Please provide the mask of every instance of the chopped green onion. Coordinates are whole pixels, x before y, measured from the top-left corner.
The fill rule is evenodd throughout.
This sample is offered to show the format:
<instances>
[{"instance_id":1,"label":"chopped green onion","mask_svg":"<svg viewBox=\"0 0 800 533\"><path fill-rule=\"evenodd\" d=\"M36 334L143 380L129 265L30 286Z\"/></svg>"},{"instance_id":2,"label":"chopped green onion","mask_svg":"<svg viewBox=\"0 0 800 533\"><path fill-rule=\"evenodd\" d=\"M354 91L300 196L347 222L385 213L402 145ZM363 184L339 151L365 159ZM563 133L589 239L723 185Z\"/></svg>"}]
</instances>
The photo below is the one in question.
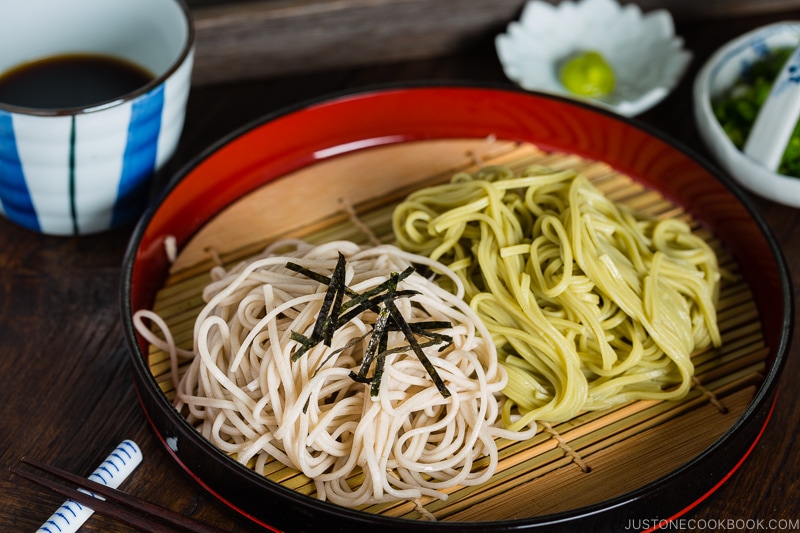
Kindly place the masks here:
<instances>
[{"instance_id":1,"label":"chopped green onion","mask_svg":"<svg viewBox=\"0 0 800 533\"><path fill-rule=\"evenodd\" d=\"M724 95L712 102L712 110L720 125L733 144L742 151L758 114L769 94L774 83L792 52L793 48L780 48L773 50L763 58L753 63ZM800 122L794 128L778 169L779 173L787 176L800 177Z\"/></svg>"}]
</instances>

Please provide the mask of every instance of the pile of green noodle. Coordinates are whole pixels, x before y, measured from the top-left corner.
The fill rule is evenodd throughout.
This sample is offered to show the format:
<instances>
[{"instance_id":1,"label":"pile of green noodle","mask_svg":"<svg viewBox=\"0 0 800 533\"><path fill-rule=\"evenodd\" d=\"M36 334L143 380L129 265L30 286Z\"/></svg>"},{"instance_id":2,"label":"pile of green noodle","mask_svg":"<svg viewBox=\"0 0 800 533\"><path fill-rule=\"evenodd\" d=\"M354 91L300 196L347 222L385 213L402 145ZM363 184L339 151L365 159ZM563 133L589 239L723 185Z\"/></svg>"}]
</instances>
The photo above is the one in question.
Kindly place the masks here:
<instances>
[{"instance_id":1,"label":"pile of green noodle","mask_svg":"<svg viewBox=\"0 0 800 533\"><path fill-rule=\"evenodd\" d=\"M533 421L557 422L569 419L586 410L601 409L636 399L677 399L688 393L694 371L691 355L696 350L720 343L715 311L720 276L716 255L703 239L693 234L687 224L677 219L650 220L610 201L584 177L571 170L557 171L541 167L530 167L517 176L507 167L488 167L474 174L458 173L449 183L420 190L407 197L394 211L393 227L400 248L436 259L455 270L466 286L466 299L488 327L510 379L504 393L510 399L503 405L503 421L508 428L521 428Z\"/></svg>"}]
</instances>

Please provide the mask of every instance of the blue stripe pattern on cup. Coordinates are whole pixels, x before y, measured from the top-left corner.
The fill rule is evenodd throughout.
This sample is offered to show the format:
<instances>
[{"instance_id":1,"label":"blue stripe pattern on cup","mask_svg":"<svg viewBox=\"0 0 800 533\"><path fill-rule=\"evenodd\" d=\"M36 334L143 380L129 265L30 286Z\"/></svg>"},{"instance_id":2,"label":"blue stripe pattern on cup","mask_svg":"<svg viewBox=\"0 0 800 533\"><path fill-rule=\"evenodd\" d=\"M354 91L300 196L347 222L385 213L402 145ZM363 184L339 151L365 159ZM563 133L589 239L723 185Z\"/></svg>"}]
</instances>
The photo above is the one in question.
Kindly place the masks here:
<instances>
[{"instance_id":1,"label":"blue stripe pattern on cup","mask_svg":"<svg viewBox=\"0 0 800 533\"><path fill-rule=\"evenodd\" d=\"M23 226L36 231L41 231L35 212L22 167L13 126L13 119L12 114L0 109L0 146L4 147L0 152L0 211L6 216Z\"/></svg>"},{"instance_id":2,"label":"blue stripe pattern on cup","mask_svg":"<svg viewBox=\"0 0 800 533\"><path fill-rule=\"evenodd\" d=\"M156 88L143 98L135 101L132 106L127 142L123 158L123 163L111 225L117 226L134 219L146 206L148 191L148 181L140 179L155 172L158 143L164 104L164 85Z\"/></svg>"}]
</instances>

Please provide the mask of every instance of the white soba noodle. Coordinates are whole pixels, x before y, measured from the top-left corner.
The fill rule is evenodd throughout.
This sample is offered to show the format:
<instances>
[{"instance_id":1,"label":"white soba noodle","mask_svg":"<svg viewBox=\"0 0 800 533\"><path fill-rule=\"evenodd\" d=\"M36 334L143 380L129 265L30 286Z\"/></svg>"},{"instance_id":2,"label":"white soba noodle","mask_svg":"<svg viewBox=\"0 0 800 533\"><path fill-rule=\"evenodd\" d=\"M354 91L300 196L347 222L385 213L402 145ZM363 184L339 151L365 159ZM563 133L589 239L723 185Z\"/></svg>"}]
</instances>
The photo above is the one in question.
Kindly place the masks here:
<instances>
[{"instance_id":1,"label":"white soba noodle","mask_svg":"<svg viewBox=\"0 0 800 533\"><path fill-rule=\"evenodd\" d=\"M315 247L298 241L282 241L260 256L227 271L217 266L203 295L206 304L195 321L193 352L181 352L174 345L164 323L150 310L136 314L137 328L152 343L173 354L194 357L177 386L175 405L206 439L258 473L273 458L313 479L317 498L352 507L392 500L415 500L425 495L445 499L447 488L483 483L496 471L498 456L495 436L523 440L535 434L535 427L514 433L500 427L501 391L507 383L506 371L500 366L488 330L464 301L460 278L438 262L387 245L365 248L344 240ZM339 255L343 254L347 293L338 292L343 307L358 294L379 293L380 286L415 263L449 279L455 295L416 271L397 282L396 291L405 295L390 299L407 324L439 324L427 337L416 329L417 346L436 371L431 375L408 338L399 328L385 328L384 343L365 375L361 366L382 315L386 325L389 305L365 310L335 326L327 342L310 342L329 302ZM370 381L353 377L373 377L378 359L383 359L383 374L373 395ZM166 341L158 339L142 322L148 318L164 332ZM308 276L308 270L326 277L328 284ZM307 271L287 269L289 262ZM446 390L436 386L434 373ZM177 363L173 362L173 374L177 380Z\"/></svg>"}]
</instances>

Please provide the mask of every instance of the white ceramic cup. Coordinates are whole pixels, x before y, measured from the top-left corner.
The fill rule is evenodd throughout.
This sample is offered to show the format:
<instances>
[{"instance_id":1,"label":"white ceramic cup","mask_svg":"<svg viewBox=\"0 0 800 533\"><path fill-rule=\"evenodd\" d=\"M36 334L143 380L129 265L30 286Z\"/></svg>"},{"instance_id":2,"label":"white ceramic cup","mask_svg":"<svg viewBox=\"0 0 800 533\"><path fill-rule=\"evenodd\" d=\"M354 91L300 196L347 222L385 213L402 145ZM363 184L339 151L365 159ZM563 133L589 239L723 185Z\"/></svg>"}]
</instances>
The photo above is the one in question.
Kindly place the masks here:
<instances>
[{"instance_id":1,"label":"white ceramic cup","mask_svg":"<svg viewBox=\"0 0 800 533\"><path fill-rule=\"evenodd\" d=\"M0 75L22 64L42 58L66 54L98 54L120 58L138 65L153 74L154 79L140 88L111 100L71 109L39 109L0 103L0 211L7 219L37 232L55 235L95 234L137 219L148 202L151 176L174 154L183 126L194 54L194 31L189 10L181 0L0 0Z\"/></svg>"}]
</instances>

